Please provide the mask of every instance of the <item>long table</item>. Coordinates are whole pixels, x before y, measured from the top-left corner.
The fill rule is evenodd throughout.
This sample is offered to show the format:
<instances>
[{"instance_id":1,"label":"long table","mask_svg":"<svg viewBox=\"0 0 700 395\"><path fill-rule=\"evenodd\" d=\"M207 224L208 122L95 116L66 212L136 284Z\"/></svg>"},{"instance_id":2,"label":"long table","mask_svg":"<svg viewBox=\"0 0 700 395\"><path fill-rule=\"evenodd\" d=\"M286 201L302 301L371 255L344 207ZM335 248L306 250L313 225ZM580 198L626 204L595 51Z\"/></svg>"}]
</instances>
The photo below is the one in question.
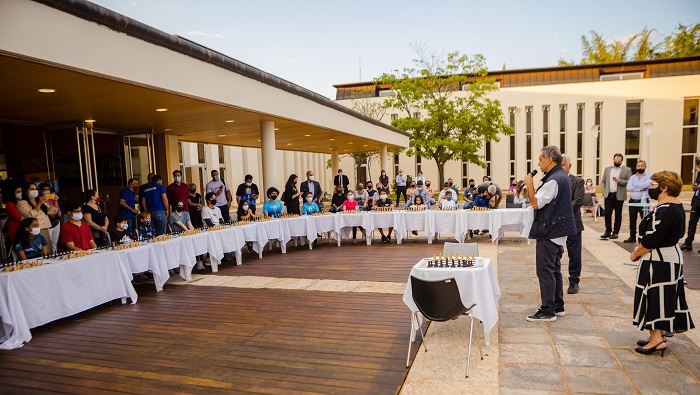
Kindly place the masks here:
<instances>
[{"instance_id":1,"label":"long table","mask_svg":"<svg viewBox=\"0 0 700 395\"><path fill-rule=\"evenodd\" d=\"M30 341L32 337L30 329L89 309L112 300L130 298L133 304L137 302L138 297L131 283L132 276L119 255L103 251L91 255L64 261L45 260L45 265L11 272L0 273L0 319L3 323L0 327L0 349L15 349Z\"/></svg>"}]
</instances>

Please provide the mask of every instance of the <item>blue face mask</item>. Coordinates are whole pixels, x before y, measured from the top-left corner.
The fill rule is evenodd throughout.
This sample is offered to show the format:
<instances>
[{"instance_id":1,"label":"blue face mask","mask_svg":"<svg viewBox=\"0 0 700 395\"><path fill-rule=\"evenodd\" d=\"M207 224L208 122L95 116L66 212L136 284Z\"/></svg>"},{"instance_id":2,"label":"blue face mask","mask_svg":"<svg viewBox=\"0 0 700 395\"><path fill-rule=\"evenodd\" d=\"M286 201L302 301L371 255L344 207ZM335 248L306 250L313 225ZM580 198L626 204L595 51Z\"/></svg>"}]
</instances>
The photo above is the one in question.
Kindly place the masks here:
<instances>
[{"instance_id":1,"label":"blue face mask","mask_svg":"<svg viewBox=\"0 0 700 395\"><path fill-rule=\"evenodd\" d=\"M217 175L212 178L217 181L221 178L219 177L221 176Z\"/></svg>"},{"instance_id":2,"label":"blue face mask","mask_svg":"<svg viewBox=\"0 0 700 395\"><path fill-rule=\"evenodd\" d=\"M449 201L450 201L452 200L452 196L447 196L447 198L445 198Z\"/></svg>"},{"instance_id":3,"label":"blue face mask","mask_svg":"<svg viewBox=\"0 0 700 395\"><path fill-rule=\"evenodd\" d=\"M180 181L181 183L181 177L179 176L175 176L174 179L174 181L179 183Z\"/></svg>"}]
</instances>

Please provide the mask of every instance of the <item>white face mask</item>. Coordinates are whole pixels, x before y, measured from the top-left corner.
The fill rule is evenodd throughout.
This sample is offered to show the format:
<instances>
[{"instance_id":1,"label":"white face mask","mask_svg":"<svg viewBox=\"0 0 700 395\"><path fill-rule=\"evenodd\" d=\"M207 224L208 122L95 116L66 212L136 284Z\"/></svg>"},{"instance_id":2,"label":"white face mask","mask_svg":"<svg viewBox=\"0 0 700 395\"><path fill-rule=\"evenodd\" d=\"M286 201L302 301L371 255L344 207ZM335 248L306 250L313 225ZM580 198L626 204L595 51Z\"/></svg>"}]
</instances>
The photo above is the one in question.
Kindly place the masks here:
<instances>
[{"instance_id":1,"label":"white face mask","mask_svg":"<svg viewBox=\"0 0 700 395\"><path fill-rule=\"evenodd\" d=\"M592 186L593 185L592 182L589 182L588 184L587 182L587 186Z\"/></svg>"},{"instance_id":2,"label":"white face mask","mask_svg":"<svg viewBox=\"0 0 700 395\"><path fill-rule=\"evenodd\" d=\"M383 194L381 195L380 196L381 199L386 199L387 197L387 195L385 194Z\"/></svg>"},{"instance_id":3,"label":"white face mask","mask_svg":"<svg viewBox=\"0 0 700 395\"><path fill-rule=\"evenodd\" d=\"M313 199L312 197L309 197L306 199L308 203L312 203Z\"/></svg>"},{"instance_id":4,"label":"white face mask","mask_svg":"<svg viewBox=\"0 0 700 395\"><path fill-rule=\"evenodd\" d=\"M35 235L35 236L40 234L40 228L36 227L38 228L31 228L30 230L33 235Z\"/></svg>"},{"instance_id":5,"label":"white face mask","mask_svg":"<svg viewBox=\"0 0 700 395\"><path fill-rule=\"evenodd\" d=\"M37 190L32 190L28 192L28 197L31 198L37 198L39 194L39 191Z\"/></svg>"},{"instance_id":6,"label":"white face mask","mask_svg":"<svg viewBox=\"0 0 700 395\"><path fill-rule=\"evenodd\" d=\"M354 200L354 196L352 195L348 195L347 198L347 200L351 201Z\"/></svg>"},{"instance_id":7,"label":"white face mask","mask_svg":"<svg viewBox=\"0 0 700 395\"><path fill-rule=\"evenodd\" d=\"M311 181L314 181L314 176L312 175L307 178Z\"/></svg>"},{"instance_id":8,"label":"white face mask","mask_svg":"<svg viewBox=\"0 0 700 395\"><path fill-rule=\"evenodd\" d=\"M17 193L15 196L16 199L18 200L22 200L22 193L20 192L21 193Z\"/></svg>"},{"instance_id":9,"label":"white face mask","mask_svg":"<svg viewBox=\"0 0 700 395\"><path fill-rule=\"evenodd\" d=\"M122 230L127 230L128 228L128 223L122 223L121 222L120 227Z\"/></svg>"},{"instance_id":10,"label":"white face mask","mask_svg":"<svg viewBox=\"0 0 700 395\"><path fill-rule=\"evenodd\" d=\"M249 207L248 205L244 205L243 208L244 211L246 211L250 208Z\"/></svg>"},{"instance_id":11,"label":"white face mask","mask_svg":"<svg viewBox=\"0 0 700 395\"><path fill-rule=\"evenodd\" d=\"M76 221L78 221L82 220L83 216L83 213L81 212L77 213L73 213L72 215L72 219Z\"/></svg>"}]
</instances>

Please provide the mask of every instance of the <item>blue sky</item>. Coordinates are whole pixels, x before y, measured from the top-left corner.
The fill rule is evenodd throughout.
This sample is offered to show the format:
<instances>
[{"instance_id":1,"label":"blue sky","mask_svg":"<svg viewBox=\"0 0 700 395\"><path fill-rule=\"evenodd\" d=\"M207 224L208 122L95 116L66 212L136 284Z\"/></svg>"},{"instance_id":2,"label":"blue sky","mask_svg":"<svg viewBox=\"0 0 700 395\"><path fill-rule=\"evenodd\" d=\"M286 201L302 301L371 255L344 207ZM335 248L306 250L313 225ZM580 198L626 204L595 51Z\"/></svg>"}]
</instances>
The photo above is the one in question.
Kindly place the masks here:
<instances>
[{"instance_id":1,"label":"blue sky","mask_svg":"<svg viewBox=\"0 0 700 395\"><path fill-rule=\"evenodd\" d=\"M645 26L656 29L655 42L669 33L680 23L687 25L700 21L700 0L574 1L408 1L357 0L351 1L323 1L145 0L93 0L98 4L166 32L183 36L239 60L331 98L336 94L332 84L354 82L360 79L359 58L362 64L361 78L366 81L392 70L410 66L414 55L410 43L421 42L432 50L485 55L489 69L498 70L505 64L508 69L554 66L559 58L580 60L581 54L581 35L594 29L608 38L626 37L638 32Z\"/></svg>"}]
</instances>

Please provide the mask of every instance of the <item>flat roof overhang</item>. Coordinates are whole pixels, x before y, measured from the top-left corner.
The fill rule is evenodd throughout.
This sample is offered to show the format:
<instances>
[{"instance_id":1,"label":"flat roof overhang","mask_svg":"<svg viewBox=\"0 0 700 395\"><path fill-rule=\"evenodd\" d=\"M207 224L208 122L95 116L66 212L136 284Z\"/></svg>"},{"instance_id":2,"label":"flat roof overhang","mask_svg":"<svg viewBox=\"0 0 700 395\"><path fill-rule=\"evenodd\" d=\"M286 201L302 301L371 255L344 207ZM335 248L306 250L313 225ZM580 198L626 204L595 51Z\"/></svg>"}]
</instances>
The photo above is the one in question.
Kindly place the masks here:
<instances>
[{"instance_id":1,"label":"flat roof overhang","mask_svg":"<svg viewBox=\"0 0 700 395\"><path fill-rule=\"evenodd\" d=\"M79 123L88 119L96 120L95 129L122 132L145 130L176 135L183 141L253 147L260 147L260 121L275 121L277 149L326 153L335 150L343 153L378 149L386 144L390 149L408 146L408 133L334 107L338 104L296 94L251 78L104 27L98 24L28 0L6 0L0 7L0 119L8 122L44 125ZM56 89L56 93L39 93L42 88ZM156 112L160 108L168 108L166 112Z\"/></svg>"}]
</instances>

